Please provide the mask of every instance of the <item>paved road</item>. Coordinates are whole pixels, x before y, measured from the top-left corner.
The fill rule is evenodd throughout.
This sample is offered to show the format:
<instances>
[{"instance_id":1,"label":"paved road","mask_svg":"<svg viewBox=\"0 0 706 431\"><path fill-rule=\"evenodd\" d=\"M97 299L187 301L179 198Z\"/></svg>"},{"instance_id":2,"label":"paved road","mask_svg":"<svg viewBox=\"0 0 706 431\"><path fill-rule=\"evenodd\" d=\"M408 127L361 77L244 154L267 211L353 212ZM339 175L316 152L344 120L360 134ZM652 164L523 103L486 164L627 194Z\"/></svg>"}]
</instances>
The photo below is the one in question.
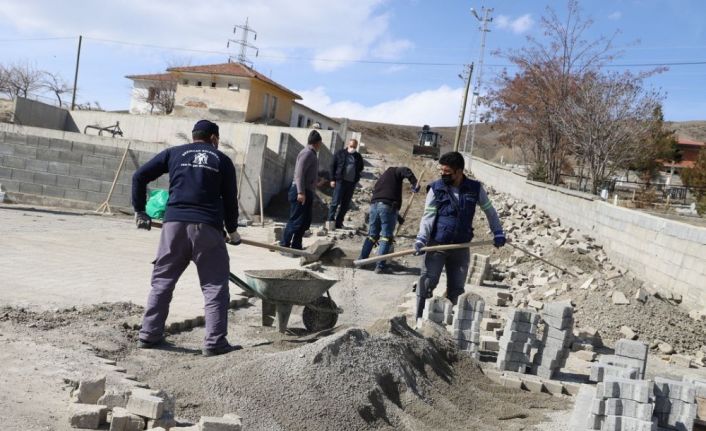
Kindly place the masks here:
<instances>
[{"instance_id":1,"label":"paved road","mask_svg":"<svg viewBox=\"0 0 706 431\"><path fill-rule=\"evenodd\" d=\"M144 304L149 290L151 263L155 256L160 231L138 231L130 218L75 214L67 212L23 209L7 205L0 205L0 296L0 305L24 306L33 310L59 308L103 302L130 301L136 304ZM192 318L203 314L203 302L195 267L191 264L178 284L171 306L169 322ZM287 258L260 248L248 246L229 247L232 272L248 269L274 269L299 268L298 259ZM271 229L251 227L242 229L243 237L266 242ZM232 294L241 291L236 287L232 287Z\"/></svg>"}]
</instances>

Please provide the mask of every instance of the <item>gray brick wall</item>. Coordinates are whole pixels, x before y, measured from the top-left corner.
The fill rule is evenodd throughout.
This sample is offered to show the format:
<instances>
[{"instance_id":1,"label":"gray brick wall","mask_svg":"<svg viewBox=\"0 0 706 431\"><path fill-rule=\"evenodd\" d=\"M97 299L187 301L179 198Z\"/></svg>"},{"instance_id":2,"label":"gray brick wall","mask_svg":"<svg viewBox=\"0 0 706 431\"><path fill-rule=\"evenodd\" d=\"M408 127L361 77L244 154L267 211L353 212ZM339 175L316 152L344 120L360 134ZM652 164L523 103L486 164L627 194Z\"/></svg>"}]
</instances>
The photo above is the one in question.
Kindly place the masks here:
<instances>
[{"instance_id":1,"label":"gray brick wall","mask_svg":"<svg viewBox=\"0 0 706 431\"><path fill-rule=\"evenodd\" d=\"M124 151L122 148L12 133L0 132L0 181L11 199L21 202L24 198L27 202L37 203L43 197L53 204L64 204L69 207L77 207L77 200L84 207L96 207L106 199ZM130 150L111 199L111 206L130 209L132 175L139 165L153 157L153 153ZM165 176L150 185L150 188L168 188L168 178Z\"/></svg>"}]
</instances>

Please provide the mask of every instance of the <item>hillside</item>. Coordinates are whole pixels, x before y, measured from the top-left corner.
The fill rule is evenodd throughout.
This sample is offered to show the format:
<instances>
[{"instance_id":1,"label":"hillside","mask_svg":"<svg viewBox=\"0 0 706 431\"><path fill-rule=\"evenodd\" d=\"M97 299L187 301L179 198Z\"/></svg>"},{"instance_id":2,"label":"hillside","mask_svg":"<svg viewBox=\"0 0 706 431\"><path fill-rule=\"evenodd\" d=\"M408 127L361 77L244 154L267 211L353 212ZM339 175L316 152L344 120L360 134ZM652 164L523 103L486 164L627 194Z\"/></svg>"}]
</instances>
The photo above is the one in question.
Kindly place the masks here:
<instances>
[{"instance_id":1,"label":"hillside","mask_svg":"<svg viewBox=\"0 0 706 431\"><path fill-rule=\"evenodd\" d=\"M417 141L417 133L423 125L410 126L353 120L348 120L351 129L362 133L362 140L369 149L375 152L399 155L406 154L411 154L412 147ZM476 128L476 136L473 154L479 157L496 162L502 160L508 163L522 163L522 157L519 150L506 147L499 143L500 133L490 124L479 124ZM700 141L706 141L706 121L689 121L685 122L666 122L667 126L673 129L682 137ZM451 151L456 127L436 127L432 126L432 130L439 132L442 136L442 152ZM461 149L465 136L465 126L461 134ZM470 134L468 141L470 146Z\"/></svg>"}]
</instances>

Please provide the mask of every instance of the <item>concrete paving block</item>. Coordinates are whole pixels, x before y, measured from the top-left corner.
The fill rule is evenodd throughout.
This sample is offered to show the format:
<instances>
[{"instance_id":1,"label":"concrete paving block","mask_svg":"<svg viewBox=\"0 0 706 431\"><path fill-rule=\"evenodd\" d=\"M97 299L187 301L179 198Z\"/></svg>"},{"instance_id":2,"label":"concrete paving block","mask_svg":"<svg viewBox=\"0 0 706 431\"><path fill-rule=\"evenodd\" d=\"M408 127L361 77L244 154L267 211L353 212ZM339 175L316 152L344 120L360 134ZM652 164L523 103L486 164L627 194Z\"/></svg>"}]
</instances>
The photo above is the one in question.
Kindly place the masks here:
<instances>
[{"instance_id":1,"label":"concrete paving block","mask_svg":"<svg viewBox=\"0 0 706 431\"><path fill-rule=\"evenodd\" d=\"M646 380L632 380L610 377L600 384L597 390L597 396L604 398L620 398L633 400L642 403L648 403L654 394L653 388L654 384Z\"/></svg>"},{"instance_id":2,"label":"concrete paving block","mask_svg":"<svg viewBox=\"0 0 706 431\"><path fill-rule=\"evenodd\" d=\"M480 341L480 346L481 350L492 351L499 351L499 341L493 336L481 336Z\"/></svg>"},{"instance_id":3,"label":"concrete paving block","mask_svg":"<svg viewBox=\"0 0 706 431\"><path fill-rule=\"evenodd\" d=\"M539 393L543 392L544 388L544 384L541 380L528 377L522 377L522 389L535 393Z\"/></svg>"},{"instance_id":4,"label":"concrete paving block","mask_svg":"<svg viewBox=\"0 0 706 431\"><path fill-rule=\"evenodd\" d=\"M615 347L615 354L619 356L643 360L646 360L648 353L649 348L647 344L641 341L631 340L625 339L621 339L616 342Z\"/></svg>"},{"instance_id":5,"label":"concrete paving block","mask_svg":"<svg viewBox=\"0 0 706 431\"><path fill-rule=\"evenodd\" d=\"M611 365L626 368L633 368L638 370L639 374L639 378L644 377L644 373L646 364L646 361L638 359L631 358L614 355L601 355L599 359L599 363L602 364Z\"/></svg>"},{"instance_id":6,"label":"concrete paving block","mask_svg":"<svg viewBox=\"0 0 706 431\"><path fill-rule=\"evenodd\" d=\"M507 317L507 322L518 322L535 323L538 319L538 315L534 312L529 310L523 309L513 309L508 312Z\"/></svg>"},{"instance_id":7,"label":"concrete paving block","mask_svg":"<svg viewBox=\"0 0 706 431\"><path fill-rule=\"evenodd\" d=\"M501 348L498 353L498 360L502 359L503 361L508 362L517 362L528 363L530 362L529 355L523 352L505 351Z\"/></svg>"},{"instance_id":8,"label":"concrete paving block","mask_svg":"<svg viewBox=\"0 0 706 431\"><path fill-rule=\"evenodd\" d=\"M589 377L589 381L594 382L602 382L607 378L614 377L633 380L639 379L640 374L640 370L636 368L625 368L623 367L605 364L592 364Z\"/></svg>"},{"instance_id":9,"label":"concrete paving block","mask_svg":"<svg viewBox=\"0 0 706 431\"><path fill-rule=\"evenodd\" d=\"M561 395L563 394L564 388L562 382L553 380L545 380L544 383L545 390L549 393L556 396Z\"/></svg>"},{"instance_id":10,"label":"concrete paving block","mask_svg":"<svg viewBox=\"0 0 706 431\"><path fill-rule=\"evenodd\" d=\"M476 343L476 344L480 343L480 335L477 331L473 331L453 330L452 333L452 338L456 340L461 340Z\"/></svg>"},{"instance_id":11,"label":"concrete paving block","mask_svg":"<svg viewBox=\"0 0 706 431\"><path fill-rule=\"evenodd\" d=\"M145 429L145 419L138 415L131 413L127 410L120 407L113 408L112 419L110 425L110 431L141 431Z\"/></svg>"},{"instance_id":12,"label":"concrete paving block","mask_svg":"<svg viewBox=\"0 0 706 431\"><path fill-rule=\"evenodd\" d=\"M503 334L501 338L500 337L501 342L521 342L523 343L534 338L531 333L511 331L506 330Z\"/></svg>"},{"instance_id":13,"label":"concrete paving block","mask_svg":"<svg viewBox=\"0 0 706 431\"><path fill-rule=\"evenodd\" d=\"M506 324L505 329L511 331L521 332L531 334L535 334L537 331L537 325L531 323L525 322L516 322L518 321L512 322L508 321Z\"/></svg>"},{"instance_id":14,"label":"concrete paving block","mask_svg":"<svg viewBox=\"0 0 706 431\"><path fill-rule=\"evenodd\" d=\"M596 429L595 425L595 421L589 427L589 411L596 393L596 389L594 386L585 384L580 386L574 402L574 407L569 422L568 430L600 429L600 420ZM591 419L595 419L595 416Z\"/></svg>"},{"instance_id":15,"label":"concrete paving block","mask_svg":"<svg viewBox=\"0 0 706 431\"><path fill-rule=\"evenodd\" d=\"M502 325L502 321L498 319L494 319L484 318L481 322L481 329L485 331L492 331L495 329L500 328L504 325Z\"/></svg>"},{"instance_id":16,"label":"concrete paving block","mask_svg":"<svg viewBox=\"0 0 706 431\"><path fill-rule=\"evenodd\" d=\"M158 419L149 419L147 422L147 429L152 429L156 428L161 427L168 430L176 426L177 424L176 420L171 412L167 412L165 411L162 416Z\"/></svg>"},{"instance_id":17,"label":"concrete paving block","mask_svg":"<svg viewBox=\"0 0 706 431\"><path fill-rule=\"evenodd\" d=\"M220 417L208 417L202 416L199 421L198 425L201 431L241 431L242 421L238 418L239 419Z\"/></svg>"},{"instance_id":18,"label":"concrete paving block","mask_svg":"<svg viewBox=\"0 0 706 431\"><path fill-rule=\"evenodd\" d=\"M75 396L79 403L90 404L96 404L105 391L105 387L106 375L93 375L91 376L85 376L80 379L79 385L73 395Z\"/></svg>"},{"instance_id":19,"label":"concrete paving block","mask_svg":"<svg viewBox=\"0 0 706 431\"><path fill-rule=\"evenodd\" d=\"M606 415L601 429L621 431L621 430L640 431L656 431L656 425L652 420L644 421L630 417Z\"/></svg>"},{"instance_id":20,"label":"concrete paving block","mask_svg":"<svg viewBox=\"0 0 706 431\"><path fill-rule=\"evenodd\" d=\"M101 418L104 417L107 411L107 407L102 405L78 403L71 403L69 406L69 423L73 428L94 429L99 429L101 422Z\"/></svg>"},{"instance_id":21,"label":"concrete paving block","mask_svg":"<svg viewBox=\"0 0 706 431\"><path fill-rule=\"evenodd\" d=\"M558 329L563 330L567 329L572 330L574 321L572 317L562 318L547 315L547 316L542 317L546 325Z\"/></svg>"},{"instance_id":22,"label":"concrete paving block","mask_svg":"<svg viewBox=\"0 0 706 431\"><path fill-rule=\"evenodd\" d=\"M470 341L462 340L456 340L458 346L460 350L471 352L476 352L478 349L478 344L474 342Z\"/></svg>"},{"instance_id":23,"label":"concrete paving block","mask_svg":"<svg viewBox=\"0 0 706 431\"><path fill-rule=\"evenodd\" d=\"M530 340L529 342L525 341L508 342L507 339L501 338L499 341L499 352L513 351L516 352L522 352L529 355L532 347L532 343Z\"/></svg>"},{"instance_id":24,"label":"concrete paving block","mask_svg":"<svg viewBox=\"0 0 706 431\"><path fill-rule=\"evenodd\" d=\"M542 366L537 366L533 367L532 372L537 376L541 378L551 380L554 376L556 374L556 370L555 369Z\"/></svg>"},{"instance_id":25,"label":"concrete paving block","mask_svg":"<svg viewBox=\"0 0 706 431\"><path fill-rule=\"evenodd\" d=\"M454 318L460 320L465 320L476 321L480 322L484 314L481 312L470 310L457 310L454 314Z\"/></svg>"},{"instance_id":26,"label":"concrete paving block","mask_svg":"<svg viewBox=\"0 0 706 431\"><path fill-rule=\"evenodd\" d=\"M480 331L480 323L476 320L454 319L451 327L455 330L471 331L478 332Z\"/></svg>"},{"instance_id":27,"label":"concrete paving block","mask_svg":"<svg viewBox=\"0 0 706 431\"><path fill-rule=\"evenodd\" d=\"M157 419L161 417L164 411L164 401L162 398L137 391L133 391L128 401L127 407L126 407L129 412L152 419Z\"/></svg>"},{"instance_id":28,"label":"concrete paving block","mask_svg":"<svg viewBox=\"0 0 706 431\"><path fill-rule=\"evenodd\" d=\"M471 292L467 292L461 295L460 295L457 301L457 310L472 310L481 313L485 310L485 302L481 296Z\"/></svg>"},{"instance_id":29,"label":"concrete paving block","mask_svg":"<svg viewBox=\"0 0 706 431\"><path fill-rule=\"evenodd\" d=\"M692 358L690 356L678 354L670 355L670 361L669 359L670 364L681 367L686 368L691 368L693 364Z\"/></svg>"},{"instance_id":30,"label":"concrete paving block","mask_svg":"<svg viewBox=\"0 0 706 431\"><path fill-rule=\"evenodd\" d=\"M543 309L541 315L543 319L545 315L546 316L550 316L561 319L572 317L573 313L573 308L570 302L566 301L562 301L558 302L554 302L546 303Z\"/></svg>"},{"instance_id":31,"label":"concrete paving block","mask_svg":"<svg viewBox=\"0 0 706 431\"><path fill-rule=\"evenodd\" d=\"M680 381L668 379L661 377L655 377L654 388L655 397L661 397L693 403L696 395L695 385L689 382Z\"/></svg>"},{"instance_id":32,"label":"concrete paving block","mask_svg":"<svg viewBox=\"0 0 706 431\"><path fill-rule=\"evenodd\" d=\"M580 350L576 352L575 352L574 356L579 359L584 361L591 362L595 361L597 354L596 352L584 350Z\"/></svg>"},{"instance_id":33,"label":"concrete paving block","mask_svg":"<svg viewBox=\"0 0 706 431\"><path fill-rule=\"evenodd\" d=\"M568 382L563 382L564 389L565 393L571 396L577 396L582 385L578 383Z\"/></svg>"},{"instance_id":34,"label":"concrete paving block","mask_svg":"<svg viewBox=\"0 0 706 431\"><path fill-rule=\"evenodd\" d=\"M501 382L502 386L503 386L520 390L521 388L522 390L523 383L521 379L517 377L513 376L505 375L501 377Z\"/></svg>"},{"instance_id":35,"label":"concrete paving block","mask_svg":"<svg viewBox=\"0 0 706 431\"><path fill-rule=\"evenodd\" d=\"M110 409L117 407L125 408L131 392L130 390L109 389L97 400L97 404L106 405Z\"/></svg>"},{"instance_id":36,"label":"concrete paving block","mask_svg":"<svg viewBox=\"0 0 706 431\"><path fill-rule=\"evenodd\" d=\"M605 402L605 411L601 414L616 416L625 416L645 421L651 421L653 413L654 405L651 403L639 403L633 400L617 399L607 399Z\"/></svg>"},{"instance_id":37,"label":"concrete paving block","mask_svg":"<svg viewBox=\"0 0 706 431\"><path fill-rule=\"evenodd\" d=\"M501 384L501 377L503 376L502 372L492 369L488 368L483 370L484 375L487 377L492 381L498 384Z\"/></svg>"}]
</instances>

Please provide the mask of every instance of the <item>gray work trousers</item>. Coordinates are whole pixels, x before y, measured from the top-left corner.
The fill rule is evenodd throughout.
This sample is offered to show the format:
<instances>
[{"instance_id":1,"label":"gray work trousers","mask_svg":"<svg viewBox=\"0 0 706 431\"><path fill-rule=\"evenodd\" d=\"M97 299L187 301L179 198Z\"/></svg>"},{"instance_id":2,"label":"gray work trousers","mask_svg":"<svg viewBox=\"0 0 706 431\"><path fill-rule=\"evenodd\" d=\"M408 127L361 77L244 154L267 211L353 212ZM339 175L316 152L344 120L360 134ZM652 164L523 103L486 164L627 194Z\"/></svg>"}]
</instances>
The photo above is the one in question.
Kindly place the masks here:
<instances>
[{"instance_id":1,"label":"gray work trousers","mask_svg":"<svg viewBox=\"0 0 706 431\"><path fill-rule=\"evenodd\" d=\"M227 337L227 312L230 299L228 282L229 270L229 258L222 232L210 225L184 222L167 222L163 224L157 255L152 274L151 289L148 298L142 325L139 336L141 340L152 342L160 340L163 336L166 321L173 292L178 280L191 261L196 265L202 292L204 297L205 334L204 347L209 349L223 347L228 344Z\"/></svg>"},{"instance_id":2,"label":"gray work trousers","mask_svg":"<svg viewBox=\"0 0 706 431\"><path fill-rule=\"evenodd\" d=\"M447 278L447 286L446 297L455 305L459 296L464 293L464 287L468 272L470 261L470 252L468 248L451 250L428 252L424 255L424 259L419 280L417 284L417 318L422 317L422 313L425 305L426 299L431 297L434 290L439 282L442 270L445 266Z\"/></svg>"}]
</instances>

